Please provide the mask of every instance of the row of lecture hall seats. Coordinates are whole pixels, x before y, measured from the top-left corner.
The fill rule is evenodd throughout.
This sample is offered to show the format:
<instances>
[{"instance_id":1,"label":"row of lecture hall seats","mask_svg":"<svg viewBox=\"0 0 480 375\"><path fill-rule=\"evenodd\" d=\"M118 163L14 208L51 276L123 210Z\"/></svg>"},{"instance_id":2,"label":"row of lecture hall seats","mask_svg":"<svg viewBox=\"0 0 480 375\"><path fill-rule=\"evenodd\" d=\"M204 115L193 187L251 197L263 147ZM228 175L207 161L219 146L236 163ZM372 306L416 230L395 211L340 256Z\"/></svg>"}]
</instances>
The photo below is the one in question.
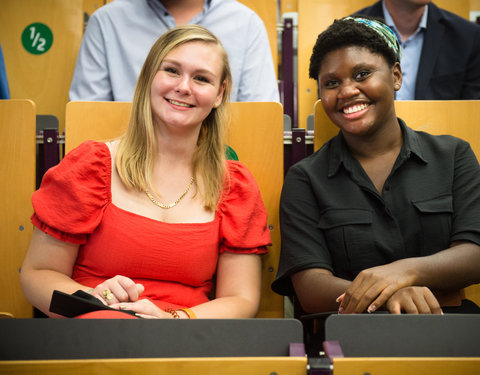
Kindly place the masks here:
<instances>
[{"instance_id":1,"label":"row of lecture hall seats","mask_svg":"<svg viewBox=\"0 0 480 375\"><path fill-rule=\"evenodd\" d=\"M35 188L36 141L35 126L35 105L31 100L0 100L0 141L2 145L0 172L6 182L0 186L0 210L3 214L0 231L5 242L0 251L0 285L9 286L0 289L0 311L8 312L17 317L32 317L32 309L22 296L18 278L18 272L27 249L32 230L29 218L32 212L30 198ZM283 109L279 103L233 103L228 144L233 148L242 162L250 169L257 180L268 212L268 223L272 237L272 246L263 263L262 302L258 317L273 318L284 318L283 298L271 291L270 285L275 276L279 257L280 243L278 208L284 172L283 158L284 150ZM397 101L397 112L411 127L435 134L450 134L468 140L476 154L480 156L480 130L471 124L480 124L480 101ZM66 109L66 130L65 145L66 153L87 139L103 140L115 138L126 130L131 104L122 102L69 102ZM326 116L321 105L318 101L315 106L314 149L318 148L336 133L337 129ZM480 286L473 286L466 289L467 296L480 305Z\"/></svg>"},{"instance_id":2,"label":"row of lecture hall seats","mask_svg":"<svg viewBox=\"0 0 480 375\"><path fill-rule=\"evenodd\" d=\"M326 320L327 339L324 343L326 356L305 356L300 321L292 319L272 319L168 320L104 320L46 319L34 320L8 319L0 320L0 328L5 339L0 342L0 373L5 374L148 374L187 374L262 375L266 374L311 375L383 374L394 375L406 374L445 375L450 374L477 375L480 367L480 348L477 341L480 336L480 316L451 314L447 316L405 315L400 316L358 314L354 315L332 315ZM372 325L375 325L375 340L371 340ZM51 332L68 332L62 335Z\"/></svg>"},{"instance_id":3,"label":"row of lecture hall seats","mask_svg":"<svg viewBox=\"0 0 480 375\"><path fill-rule=\"evenodd\" d=\"M0 12L0 44L3 49L10 88L11 98L20 99L29 98L37 104L37 114L57 116L60 133L64 130L65 106L68 100L68 91L83 33L84 24L90 14L98 8L111 0L2 0L2 12ZM329 25L334 19L351 13L374 2L374 0L266 0L259 1L248 0L239 0L255 11L263 19L268 33L275 65L278 66L278 74L285 112L293 118L293 125L306 129L308 116L312 113L313 104L317 99L316 83L308 77L308 66L311 53L317 35ZM470 11L480 9L480 0L435 0L437 5L460 15L468 20ZM30 28L33 23L42 23L48 26L52 33L53 43L46 53L38 54L41 48L37 36L45 31ZM298 16L298 34L293 33L292 28L284 28L279 16L294 12ZM283 39L286 44L282 46L277 43L279 34L278 30L283 30L283 34L290 35L290 39Z\"/></svg>"},{"instance_id":4,"label":"row of lecture hall seats","mask_svg":"<svg viewBox=\"0 0 480 375\"><path fill-rule=\"evenodd\" d=\"M0 137L2 145L0 172L7 183L1 185L0 208L5 225L1 225L1 238L8 241L0 249L0 298L0 311L10 312L17 317L25 318L32 316L32 309L23 298L18 279L18 272L27 249L32 230L32 226L29 219L32 213L30 198L35 188L35 105L30 100L0 100ZM280 241L278 206L283 178L283 112L280 103L232 103L232 113L228 144L233 148L240 159L256 177L268 212L268 223L272 239L270 253L263 258L262 300L258 318L283 318L283 298L271 291L270 286L275 276L279 257ZM119 136L126 128L130 111L130 103L114 102L69 102L66 109L66 130L65 145L67 152L86 139L106 140Z\"/></svg>"},{"instance_id":5,"label":"row of lecture hall seats","mask_svg":"<svg viewBox=\"0 0 480 375\"><path fill-rule=\"evenodd\" d=\"M92 374L140 373L144 374L173 373L182 375L191 373L206 374L220 373L228 375L255 374L387 374L392 375L409 373L438 374L458 373L472 375L480 373L480 356L478 346L464 343L480 338L480 316L411 316L367 315L333 316L326 321L326 357L313 358L304 356L302 328L297 320L283 318L283 298L273 293L270 288L278 263L279 241L278 206L283 177L283 150L284 146L283 107L277 103L233 103L229 144L257 178L267 208L273 243L263 265L262 302L258 317L267 319L212 321L95 321L68 319L0 319L0 328L4 339L0 341L0 373L11 374ZM29 219L32 211L30 197L35 188L35 103L29 100L0 100L0 174L5 182L0 185L1 238L0 259L0 309L18 318L32 318L32 308L23 297L19 283L18 274L33 229ZM480 155L480 130L471 124L480 123L480 101L457 101L445 102L414 101L397 103L397 112L410 126L437 134L452 134L468 140L476 153ZM71 102L67 104L65 145L67 152L85 139L105 140L118 136L126 127L130 110L130 103L108 102ZM314 141L316 150L337 131L318 101L315 105L315 122ZM466 296L480 304L480 285L466 288ZM442 336L430 345L430 332L448 331L448 339ZM363 349L364 342L377 344ZM371 340L373 324L375 328L375 340Z\"/></svg>"}]
</instances>

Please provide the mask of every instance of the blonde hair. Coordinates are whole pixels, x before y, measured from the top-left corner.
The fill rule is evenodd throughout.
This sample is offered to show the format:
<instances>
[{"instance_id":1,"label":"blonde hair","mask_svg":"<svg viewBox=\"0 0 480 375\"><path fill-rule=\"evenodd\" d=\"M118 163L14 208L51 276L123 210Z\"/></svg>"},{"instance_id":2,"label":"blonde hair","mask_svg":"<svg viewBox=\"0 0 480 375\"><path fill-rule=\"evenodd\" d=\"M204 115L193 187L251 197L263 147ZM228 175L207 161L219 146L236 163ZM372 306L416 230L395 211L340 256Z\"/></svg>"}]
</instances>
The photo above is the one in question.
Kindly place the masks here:
<instances>
[{"instance_id":1,"label":"blonde hair","mask_svg":"<svg viewBox=\"0 0 480 375\"><path fill-rule=\"evenodd\" d=\"M152 118L151 97L151 87L153 79L165 57L174 49L186 43L198 41L218 46L223 62L223 71L221 76L220 85L225 84L222 101L218 107L212 109L202 124L192 160L193 177L201 176L201 184L196 185L206 209L215 211L223 189L225 176L225 147L226 125L228 121L228 114L227 110L232 83L231 74L227 54L218 38L205 28L197 25L187 25L174 28L161 36L155 43L148 54L137 81L132 106L128 129L120 141L116 156L116 165L122 182L130 189L135 189L140 191L149 190L153 183L154 156L157 152L157 145Z\"/></svg>"}]
</instances>

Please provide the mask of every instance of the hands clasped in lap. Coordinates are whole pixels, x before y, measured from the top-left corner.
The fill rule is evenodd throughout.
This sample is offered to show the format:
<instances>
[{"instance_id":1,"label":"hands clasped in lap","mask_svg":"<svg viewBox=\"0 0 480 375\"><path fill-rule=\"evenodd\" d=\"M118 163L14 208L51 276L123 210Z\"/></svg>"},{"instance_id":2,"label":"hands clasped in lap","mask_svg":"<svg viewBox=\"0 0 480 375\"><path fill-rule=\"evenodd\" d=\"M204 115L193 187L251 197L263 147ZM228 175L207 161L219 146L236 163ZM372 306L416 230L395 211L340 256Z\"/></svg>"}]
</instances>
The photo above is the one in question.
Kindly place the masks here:
<instances>
[{"instance_id":1,"label":"hands clasped in lap","mask_svg":"<svg viewBox=\"0 0 480 375\"><path fill-rule=\"evenodd\" d=\"M442 314L439 302L430 289L426 287L412 285L413 277L404 266L401 261L392 263L363 270L358 275L347 289L336 301L340 302L339 309L339 313L361 313L365 311L372 313L380 308L384 308L391 313L399 314L402 312L410 313L433 314Z\"/></svg>"}]
</instances>

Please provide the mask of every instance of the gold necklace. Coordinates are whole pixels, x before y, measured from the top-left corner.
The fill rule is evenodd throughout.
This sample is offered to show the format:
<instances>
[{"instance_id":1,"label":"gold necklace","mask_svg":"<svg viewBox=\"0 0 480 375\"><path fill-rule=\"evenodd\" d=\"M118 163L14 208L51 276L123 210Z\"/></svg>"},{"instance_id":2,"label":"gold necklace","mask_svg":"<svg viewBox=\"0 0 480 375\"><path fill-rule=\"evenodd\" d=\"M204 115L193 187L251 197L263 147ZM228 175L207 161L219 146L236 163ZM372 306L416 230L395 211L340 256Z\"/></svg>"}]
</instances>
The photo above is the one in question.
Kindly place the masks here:
<instances>
[{"instance_id":1,"label":"gold necklace","mask_svg":"<svg viewBox=\"0 0 480 375\"><path fill-rule=\"evenodd\" d=\"M177 205L180 201L180 200L184 198L189 191L192 185L195 181L194 177L192 176L190 181L185 190L178 199L171 203L166 205L156 200L148 190L145 190L145 192L148 197L151 201L153 203L159 207L165 209L169 209Z\"/></svg>"}]
</instances>

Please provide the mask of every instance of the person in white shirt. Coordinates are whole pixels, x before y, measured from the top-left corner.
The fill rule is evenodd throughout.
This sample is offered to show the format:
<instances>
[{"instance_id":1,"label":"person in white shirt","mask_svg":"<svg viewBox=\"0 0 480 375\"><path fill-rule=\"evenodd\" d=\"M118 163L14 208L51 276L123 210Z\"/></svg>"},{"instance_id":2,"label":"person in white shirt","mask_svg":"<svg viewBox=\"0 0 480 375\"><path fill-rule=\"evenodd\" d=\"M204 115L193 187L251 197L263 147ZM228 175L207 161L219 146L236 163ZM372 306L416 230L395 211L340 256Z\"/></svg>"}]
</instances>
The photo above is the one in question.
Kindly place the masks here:
<instances>
[{"instance_id":1,"label":"person in white shirt","mask_svg":"<svg viewBox=\"0 0 480 375\"><path fill-rule=\"evenodd\" d=\"M231 94L231 101L279 101L278 85L266 29L260 17L253 11L244 5L234 0L116 0L98 9L89 19L82 42L77 61L69 94L71 100L110 101L131 101L140 70L149 50L158 37L175 26L186 24L198 24L207 28L219 38L227 51L233 76L233 88Z\"/></svg>"}]
</instances>

